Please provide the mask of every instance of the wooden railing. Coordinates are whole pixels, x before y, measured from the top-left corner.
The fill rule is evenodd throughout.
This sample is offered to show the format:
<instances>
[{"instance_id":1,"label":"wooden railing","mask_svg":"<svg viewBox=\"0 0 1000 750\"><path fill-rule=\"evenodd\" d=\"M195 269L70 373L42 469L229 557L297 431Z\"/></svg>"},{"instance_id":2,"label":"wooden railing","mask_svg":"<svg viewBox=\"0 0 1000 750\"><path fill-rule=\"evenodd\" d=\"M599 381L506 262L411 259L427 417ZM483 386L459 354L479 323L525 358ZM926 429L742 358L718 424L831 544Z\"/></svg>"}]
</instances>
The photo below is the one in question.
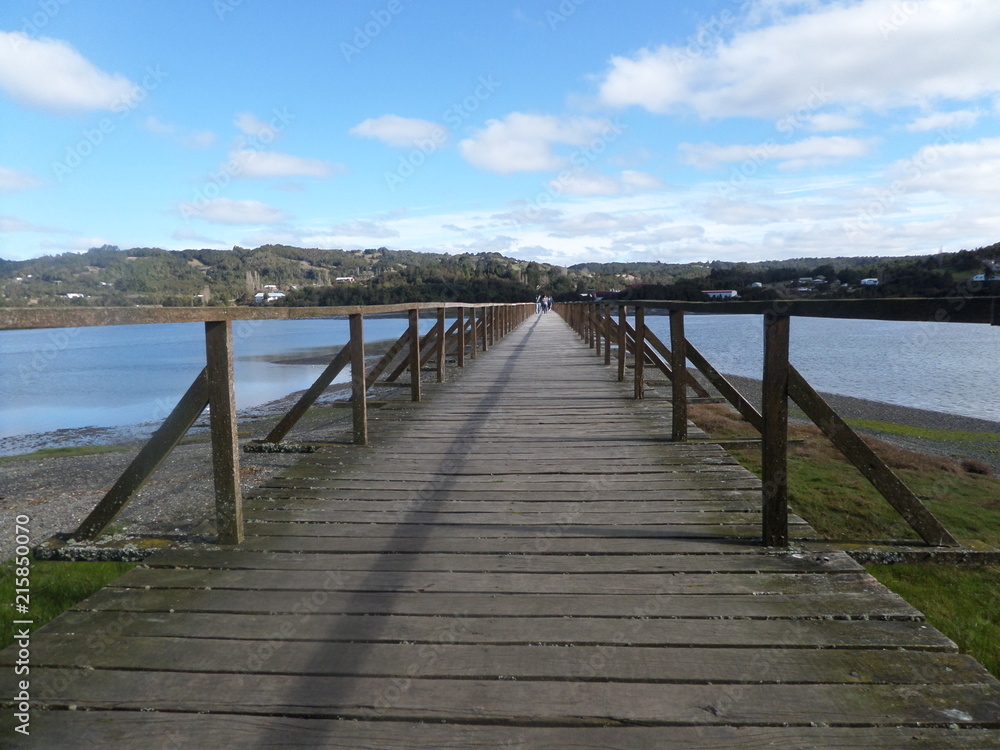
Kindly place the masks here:
<instances>
[{"instance_id":1,"label":"wooden railing","mask_svg":"<svg viewBox=\"0 0 1000 750\"><path fill-rule=\"evenodd\" d=\"M803 377L789 361L789 323L792 317L814 317L929 322L958 322L1000 325L1000 306L996 297L960 297L931 299L729 302L602 301L558 304L555 308L609 366L612 362L612 345L617 349L618 380L625 380L627 355L634 357L634 398L643 399L648 365L662 371L671 381L672 440L687 441L688 388L701 397L706 393L688 371L688 361L762 434L762 535L765 545L783 547L788 546L788 401L793 400L929 546L961 546L917 497ZM761 316L764 327L761 411L757 410L686 338L684 330L685 312L704 314L737 314ZM665 346L646 326L645 316L650 309L669 315L670 347ZM626 320L629 308L634 312L634 326Z\"/></svg>"},{"instance_id":2,"label":"wooden railing","mask_svg":"<svg viewBox=\"0 0 1000 750\"><path fill-rule=\"evenodd\" d=\"M421 371L430 360L436 360L437 381L444 381L447 356L454 353L459 367L493 345L535 310L532 304L498 304L424 303L373 306L294 308L237 307L208 308L0 308L0 330L201 322L205 323L206 365L182 398L101 501L73 533L74 540L94 540L117 517L209 406L218 542L224 544L239 544L243 539L242 497L234 383L232 322L239 320L280 320L348 317L351 339L264 440L278 445L347 364L351 366L351 396L354 444L368 444L367 391L397 361L384 382L392 382L409 370L411 401L422 400ZM408 314L407 330L366 374L363 323L365 314ZM420 313L434 311L436 324L421 338L418 328ZM446 329L447 313L454 312L455 322Z\"/></svg>"}]
</instances>

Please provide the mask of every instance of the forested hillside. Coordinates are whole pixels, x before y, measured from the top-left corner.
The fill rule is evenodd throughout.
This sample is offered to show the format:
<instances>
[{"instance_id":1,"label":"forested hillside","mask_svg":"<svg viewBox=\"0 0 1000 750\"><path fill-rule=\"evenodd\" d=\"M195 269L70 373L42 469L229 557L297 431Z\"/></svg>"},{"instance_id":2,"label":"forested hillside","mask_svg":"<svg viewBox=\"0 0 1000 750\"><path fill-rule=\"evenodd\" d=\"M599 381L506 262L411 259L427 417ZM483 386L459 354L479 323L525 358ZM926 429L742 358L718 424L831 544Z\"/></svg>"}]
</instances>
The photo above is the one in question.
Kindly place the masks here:
<instances>
[{"instance_id":1,"label":"forested hillside","mask_svg":"<svg viewBox=\"0 0 1000 750\"><path fill-rule=\"evenodd\" d=\"M351 251L267 245L252 249L168 251L156 248L121 249L110 246L23 261L0 261L0 306L104 305L109 306L158 305L172 306L254 304L267 294L267 304L292 305L380 304L419 301L532 301L537 294L549 294L560 300L594 296L630 299L704 299L706 289L735 289L744 300L782 297L931 296L996 293L992 276L1000 274L1000 243L982 249L899 258L857 257L799 259L755 262L651 263L585 263L566 268L487 253L454 255L395 250L383 248Z\"/></svg>"}]
</instances>

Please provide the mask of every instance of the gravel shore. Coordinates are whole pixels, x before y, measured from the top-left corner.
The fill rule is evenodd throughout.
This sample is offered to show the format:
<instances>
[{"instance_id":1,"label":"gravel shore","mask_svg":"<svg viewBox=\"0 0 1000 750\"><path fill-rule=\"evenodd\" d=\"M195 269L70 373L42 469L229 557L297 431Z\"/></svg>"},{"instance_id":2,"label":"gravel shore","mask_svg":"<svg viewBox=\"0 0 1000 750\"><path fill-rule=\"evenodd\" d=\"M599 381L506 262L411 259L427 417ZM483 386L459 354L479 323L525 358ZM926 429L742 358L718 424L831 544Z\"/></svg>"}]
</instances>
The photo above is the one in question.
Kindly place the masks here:
<instances>
[{"instance_id":1,"label":"gravel shore","mask_svg":"<svg viewBox=\"0 0 1000 750\"><path fill-rule=\"evenodd\" d=\"M136 440L116 452L84 456L6 460L0 467L0 516L5 533L0 536L0 561L13 557L13 521L20 513L29 516L33 544L42 542L56 533L73 531L90 512L135 455L142 443ZM130 535L187 536L215 515L210 449L203 425L173 452L113 525L117 532ZM1000 423L840 396L824 394L844 418L870 420L908 426L918 430L962 432L961 439L907 435L875 430L861 430L888 442L925 453L984 461L1000 474ZM318 440L351 443L351 420L341 412L321 411L309 414L290 436L290 440ZM243 453L241 460L244 493L301 458L296 454ZM240 431L248 434L243 440L259 439L266 435L276 416L284 413L298 396L294 395L241 416ZM759 404L760 382L749 378L728 377L749 399ZM340 386L329 389L318 405L327 405L347 397L347 388ZM798 422L806 420L793 409L790 417Z\"/></svg>"}]
</instances>

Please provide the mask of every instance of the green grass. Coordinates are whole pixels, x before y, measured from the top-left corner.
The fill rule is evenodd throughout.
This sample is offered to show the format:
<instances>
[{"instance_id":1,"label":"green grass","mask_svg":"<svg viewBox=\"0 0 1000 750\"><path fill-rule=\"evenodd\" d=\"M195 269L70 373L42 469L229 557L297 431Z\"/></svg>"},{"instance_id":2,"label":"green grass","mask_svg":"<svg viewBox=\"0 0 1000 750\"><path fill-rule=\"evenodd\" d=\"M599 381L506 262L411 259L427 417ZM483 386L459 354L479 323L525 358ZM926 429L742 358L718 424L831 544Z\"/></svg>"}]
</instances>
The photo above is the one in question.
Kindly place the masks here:
<instances>
[{"instance_id":1,"label":"green grass","mask_svg":"<svg viewBox=\"0 0 1000 750\"><path fill-rule=\"evenodd\" d=\"M17 579L14 561L9 561L0 565L0 649L13 643L14 619L32 619L31 631L41 626L135 566L134 563L31 561L29 574L30 590L29 612L27 616L15 613L15 585Z\"/></svg>"},{"instance_id":2,"label":"green grass","mask_svg":"<svg viewBox=\"0 0 1000 750\"><path fill-rule=\"evenodd\" d=\"M907 539L919 543L919 538L860 473L816 429L796 427L791 432L805 442L789 447L789 505L824 538L846 542L873 542ZM870 573L925 614L929 622L1000 678L1000 566L962 566L929 564L869 566ZM906 451L887 444L876 444L875 450L954 536L964 542L978 541L1000 548L1000 479L964 472L957 461ZM701 407L692 410L691 419L715 437L754 437L753 430L727 407ZM760 450L732 450L732 454L748 469L760 477ZM878 423L881 432L928 435L923 431ZM964 434L937 430L954 441ZM981 440L983 433L968 433Z\"/></svg>"},{"instance_id":3,"label":"green grass","mask_svg":"<svg viewBox=\"0 0 1000 750\"><path fill-rule=\"evenodd\" d=\"M134 449L128 446L116 445L89 445L85 446L76 446L40 449L34 452L12 456L0 457L0 463L45 458L74 457L110 453L127 452Z\"/></svg>"},{"instance_id":4,"label":"green grass","mask_svg":"<svg viewBox=\"0 0 1000 750\"><path fill-rule=\"evenodd\" d=\"M889 434L914 437L918 437L948 442L991 443L1000 442L1000 434L994 433L921 428L873 420L861 419L847 419L848 424L859 429L866 429Z\"/></svg>"},{"instance_id":5,"label":"green grass","mask_svg":"<svg viewBox=\"0 0 1000 750\"><path fill-rule=\"evenodd\" d=\"M995 676L1000 676L1000 567L975 567L925 564L921 565L891 565L867 566L867 570L887 587L900 595L927 616L928 622L957 643L962 651L972 655Z\"/></svg>"}]
</instances>

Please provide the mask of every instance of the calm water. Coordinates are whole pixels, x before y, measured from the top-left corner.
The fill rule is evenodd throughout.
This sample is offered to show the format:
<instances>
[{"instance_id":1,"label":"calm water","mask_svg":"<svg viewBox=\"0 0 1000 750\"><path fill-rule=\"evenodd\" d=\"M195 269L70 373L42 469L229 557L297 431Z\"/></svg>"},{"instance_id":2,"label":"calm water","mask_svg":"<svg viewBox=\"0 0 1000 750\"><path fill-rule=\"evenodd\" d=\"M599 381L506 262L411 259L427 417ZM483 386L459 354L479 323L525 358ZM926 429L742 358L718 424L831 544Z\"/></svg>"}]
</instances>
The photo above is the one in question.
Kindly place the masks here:
<instances>
[{"instance_id":1,"label":"calm water","mask_svg":"<svg viewBox=\"0 0 1000 750\"><path fill-rule=\"evenodd\" d=\"M1000 328L985 325L806 318L792 318L790 338L790 361L817 390L917 408L1000 421L1000 401L997 390L997 373L1000 362ZM687 337L721 373L761 378L763 346L763 323L759 317L735 315L719 316L687 315L685 325ZM665 342L669 341L669 325L666 316L647 316L647 325Z\"/></svg>"},{"instance_id":2,"label":"calm water","mask_svg":"<svg viewBox=\"0 0 1000 750\"><path fill-rule=\"evenodd\" d=\"M23 451L21 436L90 427L111 428L162 421L204 365L203 323L0 332L0 455ZM997 397L996 374L1000 356L1000 329L982 325L906 323L798 318L791 325L791 361L818 390L925 409L1000 421L1000 401ZM334 352L349 339L346 319L286 321L242 321L234 324L237 403L241 410L267 403L310 386L323 366L273 364L270 359ZM689 316L685 319L688 337L721 372L760 378L762 351L762 322L755 316ZM365 341L396 339L406 327L405 318L365 318ZM647 325L665 341L669 339L667 317L648 316ZM421 329L425 332L434 321L422 318ZM47 442L32 441L31 448L44 447ZM346 369L338 382L350 379Z\"/></svg>"},{"instance_id":3,"label":"calm water","mask_svg":"<svg viewBox=\"0 0 1000 750\"><path fill-rule=\"evenodd\" d=\"M162 421L205 365L204 324L189 323L0 332L0 439L8 438L0 454L18 452L14 437L63 429L114 427ZM241 409L257 406L309 387L323 369L323 365L281 365L267 360L329 352L331 356L349 339L347 319L278 321L237 321L233 325L237 406ZM397 339L407 325L405 318L365 317L365 341ZM338 377L337 382L349 382L349 367ZM426 331L434 321L422 318L421 331Z\"/></svg>"}]
</instances>

